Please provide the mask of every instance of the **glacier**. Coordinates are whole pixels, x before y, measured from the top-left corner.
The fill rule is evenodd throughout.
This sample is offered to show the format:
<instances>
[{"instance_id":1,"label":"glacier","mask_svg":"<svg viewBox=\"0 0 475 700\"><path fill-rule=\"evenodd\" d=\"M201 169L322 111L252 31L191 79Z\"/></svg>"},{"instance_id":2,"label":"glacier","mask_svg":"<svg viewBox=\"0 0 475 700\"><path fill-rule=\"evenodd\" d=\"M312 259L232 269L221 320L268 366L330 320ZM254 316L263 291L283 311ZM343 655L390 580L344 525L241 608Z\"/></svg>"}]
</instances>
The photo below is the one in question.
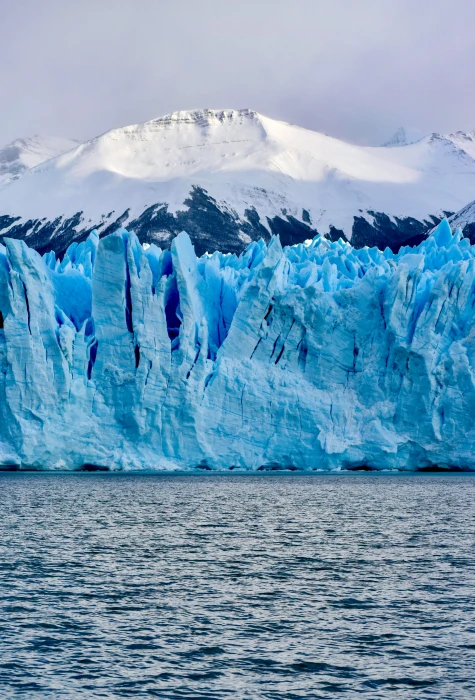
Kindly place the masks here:
<instances>
[{"instance_id":1,"label":"glacier","mask_svg":"<svg viewBox=\"0 0 475 700\"><path fill-rule=\"evenodd\" d=\"M85 242L72 244L61 260L52 252L41 256L22 241L8 238L0 248L0 464L2 469L109 469L113 470L232 469L261 470L420 469L436 467L467 470L475 468L475 247L445 220L420 246L402 248L398 253L374 248L356 249L342 239L333 242L320 235L305 243L283 248L278 240L252 242L241 255L215 253L198 258L185 231L173 240L170 251L139 242L135 234L122 229L102 238L94 231Z\"/></svg>"}]
</instances>

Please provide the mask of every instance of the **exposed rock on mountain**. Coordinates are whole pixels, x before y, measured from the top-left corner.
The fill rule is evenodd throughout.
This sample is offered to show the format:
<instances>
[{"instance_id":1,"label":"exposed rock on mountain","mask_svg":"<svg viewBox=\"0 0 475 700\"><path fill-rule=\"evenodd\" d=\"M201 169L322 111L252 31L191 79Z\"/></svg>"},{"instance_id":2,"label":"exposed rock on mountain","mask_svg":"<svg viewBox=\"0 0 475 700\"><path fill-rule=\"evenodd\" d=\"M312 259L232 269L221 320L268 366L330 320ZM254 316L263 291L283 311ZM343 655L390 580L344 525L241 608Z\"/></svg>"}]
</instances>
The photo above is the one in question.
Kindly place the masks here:
<instances>
[{"instance_id":1,"label":"exposed rock on mountain","mask_svg":"<svg viewBox=\"0 0 475 700\"><path fill-rule=\"evenodd\" d=\"M94 228L103 236L123 226L136 232L140 241L169 247L174 236L183 229L187 230L198 253L218 250L240 253L249 242L278 233L283 244L299 243L321 232L332 240L342 237L357 247L368 245L389 246L395 251L406 239L420 240L447 214L452 214L475 197L475 149L472 135L459 132L444 137L434 133L411 144L400 134L397 147L362 147L268 118L249 110L204 110L192 112L178 112L149 122L110 131L28 171L21 178L0 186L0 237L21 238L37 250L63 252L72 241L84 241Z\"/></svg>"}]
</instances>

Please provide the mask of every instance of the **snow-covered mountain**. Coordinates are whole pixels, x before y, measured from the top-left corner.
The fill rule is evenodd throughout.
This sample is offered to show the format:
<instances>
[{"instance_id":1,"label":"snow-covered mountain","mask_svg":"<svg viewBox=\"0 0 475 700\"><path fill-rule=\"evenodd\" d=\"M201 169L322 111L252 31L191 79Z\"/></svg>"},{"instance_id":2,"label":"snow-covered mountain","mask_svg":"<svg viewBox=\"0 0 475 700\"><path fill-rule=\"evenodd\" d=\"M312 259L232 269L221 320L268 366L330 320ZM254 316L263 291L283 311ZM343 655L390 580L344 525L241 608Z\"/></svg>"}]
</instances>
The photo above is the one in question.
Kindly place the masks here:
<instances>
[{"instance_id":1,"label":"snow-covered mountain","mask_svg":"<svg viewBox=\"0 0 475 700\"><path fill-rule=\"evenodd\" d=\"M401 126L393 135L390 139L383 144L383 146L391 147L408 145L416 142L422 139L426 135L415 129L408 129Z\"/></svg>"},{"instance_id":2,"label":"snow-covered mountain","mask_svg":"<svg viewBox=\"0 0 475 700\"><path fill-rule=\"evenodd\" d=\"M79 145L78 141L70 139L40 136L36 135L35 136L23 139L17 139L0 149L0 184L19 177L28 170L50 159L62 154Z\"/></svg>"},{"instance_id":3,"label":"snow-covered mountain","mask_svg":"<svg viewBox=\"0 0 475 700\"><path fill-rule=\"evenodd\" d=\"M458 212L450 218L451 225L462 230L465 236L469 238L472 244L475 243L475 201L472 201Z\"/></svg>"},{"instance_id":4,"label":"snow-covered mountain","mask_svg":"<svg viewBox=\"0 0 475 700\"><path fill-rule=\"evenodd\" d=\"M156 242L165 247L183 229L187 230L199 253L216 250L239 252L251 240L279 233L283 244L297 243L322 232L334 239L344 235L354 246L373 245L398 247L402 241L425 235L445 213L453 214L475 197L475 147L473 134L430 135L412 143L400 143L384 147L362 147L266 117L249 110L179 112L142 124L112 130L28 171L21 178L0 186L0 235L22 238L39 250L63 251L74 240L84 240L94 227L103 235L123 225L136 232L141 242Z\"/></svg>"},{"instance_id":5,"label":"snow-covered mountain","mask_svg":"<svg viewBox=\"0 0 475 700\"><path fill-rule=\"evenodd\" d=\"M450 224L456 228L460 227L465 236L469 238L473 245L475 242L475 198L450 218ZM453 135L454 141L460 144L475 160L475 131L468 134L463 132L457 132Z\"/></svg>"}]
</instances>

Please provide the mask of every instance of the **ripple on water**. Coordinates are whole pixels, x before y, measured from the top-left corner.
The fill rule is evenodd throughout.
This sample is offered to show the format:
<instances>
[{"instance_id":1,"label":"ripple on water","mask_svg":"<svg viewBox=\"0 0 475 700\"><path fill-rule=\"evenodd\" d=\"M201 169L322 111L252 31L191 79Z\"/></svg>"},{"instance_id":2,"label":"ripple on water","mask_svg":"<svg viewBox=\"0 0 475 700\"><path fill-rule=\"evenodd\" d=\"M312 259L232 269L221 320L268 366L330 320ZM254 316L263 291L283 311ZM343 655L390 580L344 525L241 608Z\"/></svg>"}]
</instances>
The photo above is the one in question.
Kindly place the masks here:
<instances>
[{"instance_id":1,"label":"ripple on water","mask_svg":"<svg viewBox=\"0 0 475 700\"><path fill-rule=\"evenodd\" d=\"M23 474L0 474L1 537L0 542L0 698L127 698L131 697L268 699L323 698L473 699L475 692L475 477L471 475L232 475Z\"/></svg>"}]
</instances>

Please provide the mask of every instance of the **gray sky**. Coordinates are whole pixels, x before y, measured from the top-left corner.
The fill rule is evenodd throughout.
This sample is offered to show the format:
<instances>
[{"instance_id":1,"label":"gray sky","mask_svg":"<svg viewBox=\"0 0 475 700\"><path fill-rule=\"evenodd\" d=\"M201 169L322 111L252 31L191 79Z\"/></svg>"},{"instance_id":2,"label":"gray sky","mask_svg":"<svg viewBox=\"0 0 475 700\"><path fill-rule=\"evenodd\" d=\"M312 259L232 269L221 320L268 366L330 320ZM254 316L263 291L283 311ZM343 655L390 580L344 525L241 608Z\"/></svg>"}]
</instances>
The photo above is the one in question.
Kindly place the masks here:
<instances>
[{"instance_id":1,"label":"gray sky","mask_svg":"<svg viewBox=\"0 0 475 700\"><path fill-rule=\"evenodd\" d=\"M475 0L255 0L0 0L1 37L0 42L0 144L36 133L86 139L114 127L144 121L179 109L248 107L277 118L361 143L380 143L401 125L429 131L475 130Z\"/></svg>"}]
</instances>

